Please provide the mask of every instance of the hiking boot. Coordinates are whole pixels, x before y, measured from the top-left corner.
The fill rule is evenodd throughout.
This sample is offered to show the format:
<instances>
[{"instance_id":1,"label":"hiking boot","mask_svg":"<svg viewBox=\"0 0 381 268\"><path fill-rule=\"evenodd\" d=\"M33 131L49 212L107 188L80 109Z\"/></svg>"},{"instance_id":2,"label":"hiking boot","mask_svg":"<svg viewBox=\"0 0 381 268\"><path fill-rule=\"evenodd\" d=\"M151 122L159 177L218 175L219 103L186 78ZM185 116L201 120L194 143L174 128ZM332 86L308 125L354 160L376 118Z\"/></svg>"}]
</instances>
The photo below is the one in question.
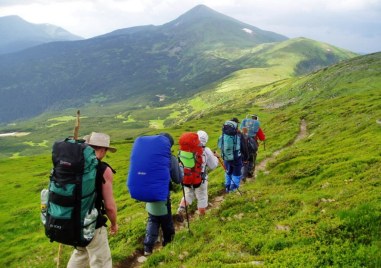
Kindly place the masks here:
<instances>
[{"instance_id":1,"label":"hiking boot","mask_svg":"<svg viewBox=\"0 0 381 268\"><path fill-rule=\"evenodd\" d=\"M144 256L150 256L152 253L152 251L144 251Z\"/></svg>"},{"instance_id":2,"label":"hiking boot","mask_svg":"<svg viewBox=\"0 0 381 268\"><path fill-rule=\"evenodd\" d=\"M176 214L175 217L176 221L182 223L184 220L184 218L182 214L180 213Z\"/></svg>"}]
</instances>

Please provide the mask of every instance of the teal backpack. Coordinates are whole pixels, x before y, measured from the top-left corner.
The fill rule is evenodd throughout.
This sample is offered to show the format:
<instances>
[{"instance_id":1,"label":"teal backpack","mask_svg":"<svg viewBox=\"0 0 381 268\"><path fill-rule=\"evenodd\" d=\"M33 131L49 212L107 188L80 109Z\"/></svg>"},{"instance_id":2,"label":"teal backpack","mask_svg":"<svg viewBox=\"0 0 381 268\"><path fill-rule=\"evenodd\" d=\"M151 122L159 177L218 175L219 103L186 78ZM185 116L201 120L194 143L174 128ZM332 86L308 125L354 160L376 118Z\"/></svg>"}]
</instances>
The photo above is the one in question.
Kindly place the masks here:
<instances>
[{"instance_id":1,"label":"teal backpack","mask_svg":"<svg viewBox=\"0 0 381 268\"><path fill-rule=\"evenodd\" d=\"M218 144L219 149L220 147L222 159L226 161L231 161L241 156L240 144L241 144L240 138L238 134L238 126L236 122L232 121L229 120L224 123L222 130L222 135L219 137Z\"/></svg>"},{"instance_id":2,"label":"teal backpack","mask_svg":"<svg viewBox=\"0 0 381 268\"><path fill-rule=\"evenodd\" d=\"M50 176L50 180L48 190L44 189L41 193L42 201L42 219L45 229L45 233L51 242L56 241L63 244L84 247L90 243L93 237L99 212L95 209L96 193L96 177L98 161L93 148L85 144L83 140L66 139L62 141L55 142L52 149L52 156L53 168ZM44 205L44 198L46 202Z\"/></svg>"}]
</instances>

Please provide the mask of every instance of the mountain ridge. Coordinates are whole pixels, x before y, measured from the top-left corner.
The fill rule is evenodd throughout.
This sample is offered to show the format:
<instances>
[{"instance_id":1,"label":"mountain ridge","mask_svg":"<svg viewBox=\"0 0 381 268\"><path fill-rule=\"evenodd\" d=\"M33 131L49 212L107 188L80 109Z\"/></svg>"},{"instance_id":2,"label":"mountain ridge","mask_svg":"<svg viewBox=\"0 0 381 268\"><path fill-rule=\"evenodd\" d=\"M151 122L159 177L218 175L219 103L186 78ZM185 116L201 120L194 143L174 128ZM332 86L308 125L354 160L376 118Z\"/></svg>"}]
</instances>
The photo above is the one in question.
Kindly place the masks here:
<instances>
[{"instance_id":1,"label":"mountain ridge","mask_svg":"<svg viewBox=\"0 0 381 268\"><path fill-rule=\"evenodd\" d=\"M204 6L197 6L173 21L159 26L144 26L118 30L102 36L84 40L43 44L14 54L0 55L0 93L3 97L0 101L0 122L9 122L38 115L45 111L57 110L72 107L81 107L93 103L104 105L123 100L128 100L128 106L157 106L176 101L200 91L204 85L214 82L236 71L244 68L272 66L274 59L270 56L264 58L250 52L257 46L263 44L274 44L287 41L286 37L271 32L263 31L212 10ZM354 57L348 52L345 56L329 61L323 58L319 62L319 67L328 65L342 59ZM308 68L299 70L299 74L311 70L316 63L312 62ZM165 102L159 102L157 95L166 95ZM184 18L188 21L187 25L177 23ZM290 62L291 69L299 62ZM204 20L194 18L199 13ZM308 55L307 60L320 55ZM249 31L258 31L252 36ZM289 54L290 59L296 58ZM193 17L193 23L188 23Z\"/></svg>"},{"instance_id":2,"label":"mountain ridge","mask_svg":"<svg viewBox=\"0 0 381 268\"><path fill-rule=\"evenodd\" d=\"M84 38L75 35L58 26L44 23L45 24L38 24L30 23L20 17L15 15L0 17L0 54L13 53L27 48L36 46L45 43L59 41L67 41L80 40Z\"/></svg>"}]
</instances>

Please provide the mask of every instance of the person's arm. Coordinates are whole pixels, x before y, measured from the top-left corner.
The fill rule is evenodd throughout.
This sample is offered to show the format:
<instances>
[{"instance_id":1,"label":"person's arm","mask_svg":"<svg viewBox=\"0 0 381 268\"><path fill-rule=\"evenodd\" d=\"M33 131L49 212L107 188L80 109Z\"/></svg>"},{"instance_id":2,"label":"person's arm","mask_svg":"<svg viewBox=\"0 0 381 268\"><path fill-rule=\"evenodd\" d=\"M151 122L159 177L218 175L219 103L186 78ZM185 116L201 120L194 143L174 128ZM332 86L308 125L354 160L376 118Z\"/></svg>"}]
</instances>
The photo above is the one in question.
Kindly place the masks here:
<instances>
[{"instance_id":1,"label":"person's arm","mask_svg":"<svg viewBox=\"0 0 381 268\"><path fill-rule=\"evenodd\" d=\"M209 147L205 147L206 160L206 164L208 167L208 168L212 170L218 167L219 163L218 159L213 153Z\"/></svg>"},{"instance_id":2,"label":"person's arm","mask_svg":"<svg viewBox=\"0 0 381 268\"><path fill-rule=\"evenodd\" d=\"M256 139L258 139L262 141L264 141L266 138L264 133L262 129L260 128L259 127L256 137Z\"/></svg>"},{"instance_id":3,"label":"person's arm","mask_svg":"<svg viewBox=\"0 0 381 268\"><path fill-rule=\"evenodd\" d=\"M106 213L106 214L111 223L111 227L110 228L111 234L115 234L118 232L117 215L117 208L116 203L113 196L113 185L112 187L113 179L113 174L112 170L108 167L107 167L103 175L104 179L105 179L105 183L102 184L102 192Z\"/></svg>"},{"instance_id":4,"label":"person's arm","mask_svg":"<svg viewBox=\"0 0 381 268\"><path fill-rule=\"evenodd\" d=\"M181 166L180 166L178 161L176 157L172 155L171 158L171 163L170 174L172 181L178 184L180 184L181 183L183 179L183 175L184 173Z\"/></svg>"}]
</instances>

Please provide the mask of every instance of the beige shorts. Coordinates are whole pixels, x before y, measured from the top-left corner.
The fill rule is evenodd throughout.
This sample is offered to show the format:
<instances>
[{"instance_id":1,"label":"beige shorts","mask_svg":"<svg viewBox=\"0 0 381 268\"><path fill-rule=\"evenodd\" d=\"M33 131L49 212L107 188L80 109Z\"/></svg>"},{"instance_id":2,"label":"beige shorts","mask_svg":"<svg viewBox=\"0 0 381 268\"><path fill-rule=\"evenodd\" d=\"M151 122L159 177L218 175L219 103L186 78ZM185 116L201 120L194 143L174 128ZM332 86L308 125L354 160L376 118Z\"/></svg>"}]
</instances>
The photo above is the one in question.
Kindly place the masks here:
<instances>
[{"instance_id":1,"label":"beige shorts","mask_svg":"<svg viewBox=\"0 0 381 268\"><path fill-rule=\"evenodd\" d=\"M107 227L102 227L95 230L95 234L93 239L87 247L77 247L73 252L67 266L69 268L77 268L88 267L90 263L90 268L112 268L112 263L111 252L109 247L107 231Z\"/></svg>"}]
</instances>

